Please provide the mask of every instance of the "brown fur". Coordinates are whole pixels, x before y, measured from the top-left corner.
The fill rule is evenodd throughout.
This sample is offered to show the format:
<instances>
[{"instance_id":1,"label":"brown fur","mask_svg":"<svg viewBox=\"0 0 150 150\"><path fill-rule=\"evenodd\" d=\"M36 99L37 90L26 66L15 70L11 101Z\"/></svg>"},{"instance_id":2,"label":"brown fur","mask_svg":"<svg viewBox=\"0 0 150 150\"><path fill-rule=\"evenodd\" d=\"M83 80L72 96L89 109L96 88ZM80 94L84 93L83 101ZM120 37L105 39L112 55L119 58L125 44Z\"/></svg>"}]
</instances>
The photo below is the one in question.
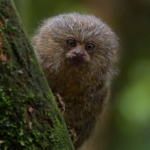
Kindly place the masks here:
<instances>
[{"instance_id":1,"label":"brown fur","mask_svg":"<svg viewBox=\"0 0 150 150\"><path fill-rule=\"evenodd\" d=\"M32 40L38 59L42 67L48 82L51 88L53 93L58 93L62 97L65 104L66 108L64 115L65 120L67 125L73 127L77 134L77 140L75 143L75 147L77 148L82 145L85 139L89 138L96 123L97 119L101 112L103 103L109 96L111 79L116 72L115 66L116 58L116 52L118 45L117 38L114 32L103 22L99 19L91 15L83 15L76 13L71 13L69 14L63 14L55 17L49 18L43 22L43 23L36 32ZM88 41L93 41L95 46L94 50L91 52L85 52L84 47L81 48L85 54L84 58L85 62L80 64L73 64L67 61L67 57L73 57L73 50L68 48L66 45L66 39L70 37L74 37L81 45Z\"/></svg>"}]
</instances>

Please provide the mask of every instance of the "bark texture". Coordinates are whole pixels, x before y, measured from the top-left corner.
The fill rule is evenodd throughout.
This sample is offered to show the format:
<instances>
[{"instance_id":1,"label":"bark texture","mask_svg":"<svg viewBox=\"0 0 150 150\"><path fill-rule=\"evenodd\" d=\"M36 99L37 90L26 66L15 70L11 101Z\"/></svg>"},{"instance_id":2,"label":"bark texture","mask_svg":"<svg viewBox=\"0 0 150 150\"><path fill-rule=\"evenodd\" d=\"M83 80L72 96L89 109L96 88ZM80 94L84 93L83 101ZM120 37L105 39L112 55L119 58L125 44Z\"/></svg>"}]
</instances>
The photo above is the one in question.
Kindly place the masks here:
<instances>
[{"instance_id":1,"label":"bark texture","mask_svg":"<svg viewBox=\"0 0 150 150\"><path fill-rule=\"evenodd\" d=\"M18 150L22 149L33 150L46 149L55 150L74 150L73 146L67 132L66 126L62 117L58 109L41 69L38 64L37 60L31 45L24 32L16 11L12 0L0 0L0 149L5 149Z\"/></svg>"}]
</instances>

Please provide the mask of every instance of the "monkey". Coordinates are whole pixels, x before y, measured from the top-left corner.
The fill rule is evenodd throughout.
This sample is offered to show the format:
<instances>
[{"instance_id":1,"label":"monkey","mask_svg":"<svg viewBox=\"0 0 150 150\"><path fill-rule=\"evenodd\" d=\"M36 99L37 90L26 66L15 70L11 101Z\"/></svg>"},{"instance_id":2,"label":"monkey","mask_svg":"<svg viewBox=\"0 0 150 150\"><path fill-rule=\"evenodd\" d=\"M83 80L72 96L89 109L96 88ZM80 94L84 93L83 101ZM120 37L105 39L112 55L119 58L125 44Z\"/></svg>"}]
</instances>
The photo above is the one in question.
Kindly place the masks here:
<instances>
[{"instance_id":1,"label":"monkey","mask_svg":"<svg viewBox=\"0 0 150 150\"><path fill-rule=\"evenodd\" d=\"M35 32L32 38L32 43L39 62L41 65L46 78L49 85L54 95L59 95L65 105L65 109L63 113L64 119L67 125L69 131L70 128L74 135L73 144L74 142L75 149L77 149L91 136L98 121L98 119L103 109L105 101L109 98L112 80L117 71L116 67L118 46L118 37L110 27L104 23L101 19L89 14L70 13L66 14L61 14L57 16L51 17L43 21L43 22L38 28Z\"/></svg>"}]
</instances>

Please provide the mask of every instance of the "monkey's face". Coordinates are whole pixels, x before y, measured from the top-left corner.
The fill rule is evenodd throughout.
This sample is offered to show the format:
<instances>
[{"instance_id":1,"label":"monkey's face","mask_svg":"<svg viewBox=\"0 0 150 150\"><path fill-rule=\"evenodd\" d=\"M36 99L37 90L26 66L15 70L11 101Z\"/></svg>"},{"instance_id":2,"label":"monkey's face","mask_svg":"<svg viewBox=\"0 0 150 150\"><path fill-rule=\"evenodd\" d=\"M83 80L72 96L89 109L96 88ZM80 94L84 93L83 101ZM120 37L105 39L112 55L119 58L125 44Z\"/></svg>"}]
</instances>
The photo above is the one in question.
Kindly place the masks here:
<instances>
[{"instance_id":1,"label":"monkey's face","mask_svg":"<svg viewBox=\"0 0 150 150\"><path fill-rule=\"evenodd\" d=\"M70 51L66 53L66 58L68 62L74 64L78 65L82 64L87 63L91 60L90 59L89 53L92 53L93 49L94 51L95 46L94 42L90 41L86 42L82 42L82 43L79 41L71 37L70 37L66 39L66 45L69 50Z\"/></svg>"},{"instance_id":2,"label":"monkey's face","mask_svg":"<svg viewBox=\"0 0 150 150\"><path fill-rule=\"evenodd\" d=\"M87 71L94 70L101 70L98 72L102 72L102 70L113 70L114 63L116 59L117 39L115 33L111 29L111 28L104 23L99 19L89 15L81 15L76 13L74 14L66 14L47 19L39 29L33 39L33 44L40 63L41 63L43 68L49 72L53 70L58 71L65 69L69 72L68 69L72 71L79 71L87 73Z\"/></svg>"}]
</instances>

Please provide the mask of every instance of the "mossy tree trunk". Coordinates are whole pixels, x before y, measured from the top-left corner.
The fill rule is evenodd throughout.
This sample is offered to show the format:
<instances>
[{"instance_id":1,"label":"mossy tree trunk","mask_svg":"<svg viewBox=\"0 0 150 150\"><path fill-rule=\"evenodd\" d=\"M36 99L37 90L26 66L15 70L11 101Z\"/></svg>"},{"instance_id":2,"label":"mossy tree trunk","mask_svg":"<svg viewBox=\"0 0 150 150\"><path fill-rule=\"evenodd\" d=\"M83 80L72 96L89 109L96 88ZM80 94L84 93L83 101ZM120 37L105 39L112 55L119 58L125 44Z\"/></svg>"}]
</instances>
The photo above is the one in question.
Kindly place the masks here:
<instances>
[{"instance_id":1,"label":"mossy tree trunk","mask_svg":"<svg viewBox=\"0 0 150 150\"><path fill-rule=\"evenodd\" d=\"M9 150L22 150L20 149L35 150L43 149L46 150L73 150L73 146L69 137L67 131L64 121L58 109L51 92L41 70L39 66L33 50L28 39L27 39L17 15L14 5L12 0L0 0L0 149Z\"/></svg>"}]
</instances>

